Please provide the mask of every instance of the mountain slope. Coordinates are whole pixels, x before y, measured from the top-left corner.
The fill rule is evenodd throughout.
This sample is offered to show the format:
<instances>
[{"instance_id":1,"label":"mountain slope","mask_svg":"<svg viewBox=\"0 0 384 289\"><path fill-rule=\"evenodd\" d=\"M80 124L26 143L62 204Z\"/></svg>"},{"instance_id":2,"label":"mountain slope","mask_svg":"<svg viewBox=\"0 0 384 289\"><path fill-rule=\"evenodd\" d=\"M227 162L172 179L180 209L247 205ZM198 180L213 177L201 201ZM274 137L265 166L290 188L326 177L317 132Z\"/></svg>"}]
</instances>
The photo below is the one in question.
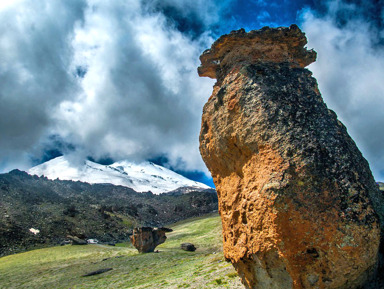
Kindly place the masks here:
<instances>
[{"instance_id":1,"label":"mountain slope","mask_svg":"<svg viewBox=\"0 0 384 289\"><path fill-rule=\"evenodd\" d=\"M130 188L108 184L96 184L59 180L50 180L45 178L32 175L16 170L6 174L0 174L0 256L10 254L32 248L50 246L60 243L68 235L82 236L90 238L96 238L104 242L127 240L129 232L134 226L161 226L191 217L197 216L217 210L217 197L214 190L196 191L185 194L166 194L155 195L151 193L138 193ZM30 229L40 230L36 235Z\"/></svg>"},{"instance_id":2,"label":"mountain slope","mask_svg":"<svg viewBox=\"0 0 384 289\"><path fill-rule=\"evenodd\" d=\"M182 187L192 187L196 189L211 189L207 185L194 181L188 179L168 169L150 162L145 162L138 164L126 161L118 162L111 165L103 165L87 160L81 163L71 162L66 156L61 156L34 167L27 171L32 175L45 176L50 179L57 179L87 182L92 184L99 183L107 183L124 186L131 188L137 192L146 192L150 191L155 194L158 194L175 190Z\"/></svg>"}]
</instances>

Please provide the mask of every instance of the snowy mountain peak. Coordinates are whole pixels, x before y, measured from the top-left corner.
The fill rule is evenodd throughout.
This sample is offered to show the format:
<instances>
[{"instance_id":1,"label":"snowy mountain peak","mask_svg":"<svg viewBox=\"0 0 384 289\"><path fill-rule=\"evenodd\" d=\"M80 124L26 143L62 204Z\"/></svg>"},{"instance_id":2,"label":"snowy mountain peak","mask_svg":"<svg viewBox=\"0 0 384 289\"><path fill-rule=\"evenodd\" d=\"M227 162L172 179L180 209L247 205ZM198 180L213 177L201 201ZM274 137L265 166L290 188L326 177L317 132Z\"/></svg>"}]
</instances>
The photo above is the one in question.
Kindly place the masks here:
<instances>
[{"instance_id":1,"label":"snowy mountain peak","mask_svg":"<svg viewBox=\"0 0 384 289\"><path fill-rule=\"evenodd\" d=\"M209 189L210 187L204 184L191 180L164 167L155 164L151 162L143 162L139 164L127 161L116 162L110 165L103 165L87 160L82 163L74 163L69 160L65 156L61 156L29 169L28 173L32 175L45 176L50 179L55 179L79 181L91 183L109 183L128 187L133 189L138 192L145 192L150 191L155 194L159 194L175 190L182 187L194 187L197 189Z\"/></svg>"}]
</instances>

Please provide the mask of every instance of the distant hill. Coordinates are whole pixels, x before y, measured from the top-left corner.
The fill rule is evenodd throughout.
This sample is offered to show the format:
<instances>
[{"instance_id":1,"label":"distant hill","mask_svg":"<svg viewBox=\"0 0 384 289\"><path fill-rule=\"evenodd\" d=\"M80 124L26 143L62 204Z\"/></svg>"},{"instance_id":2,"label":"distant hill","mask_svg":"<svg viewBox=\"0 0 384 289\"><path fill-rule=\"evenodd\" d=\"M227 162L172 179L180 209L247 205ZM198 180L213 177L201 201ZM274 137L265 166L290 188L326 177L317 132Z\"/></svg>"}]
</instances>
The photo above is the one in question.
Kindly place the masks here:
<instances>
[{"instance_id":1,"label":"distant hill","mask_svg":"<svg viewBox=\"0 0 384 289\"><path fill-rule=\"evenodd\" d=\"M44 176L50 179L54 179L78 181L87 182L92 184L97 183L107 183L124 186L131 188L137 192L146 192L150 191L155 194L158 194L171 191L185 187L192 187L196 190L205 189L211 189L207 185L191 180L164 167L155 164L151 162L143 162L139 164L127 161L116 162L110 165L103 165L87 160L80 162L73 161L69 158L65 156L61 156L34 167L27 171L32 175Z\"/></svg>"},{"instance_id":2,"label":"distant hill","mask_svg":"<svg viewBox=\"0 0 384 289\"><path fill-rule=\"evenodd\" d=\"M156 195L149 192L145 193L139 193L127 187L108 184L90 184L77 181L51 180L45 177L32 176L18 169L6 174L0 174L0 256L37 247L45 247L63 241L68 234L90 238L96 238L104 242L113 242L127 240L131 229L135 226L143 225L150 226L161 226L191 217L208 213L217 210L217 197L213 189L185 192Z\"/></svg>"}]
</instances>

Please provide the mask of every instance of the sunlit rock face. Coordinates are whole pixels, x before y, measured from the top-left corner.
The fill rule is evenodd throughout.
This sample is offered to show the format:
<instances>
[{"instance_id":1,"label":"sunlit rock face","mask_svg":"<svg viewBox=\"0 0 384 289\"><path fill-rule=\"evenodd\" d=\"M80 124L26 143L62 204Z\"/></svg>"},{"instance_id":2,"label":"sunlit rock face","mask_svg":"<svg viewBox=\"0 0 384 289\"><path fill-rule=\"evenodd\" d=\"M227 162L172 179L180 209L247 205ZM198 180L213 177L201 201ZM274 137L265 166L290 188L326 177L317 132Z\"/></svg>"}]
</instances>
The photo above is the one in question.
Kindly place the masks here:
<instances>
[{"instance_id":1,"label":"sunlit rock face","mask_svg":"<svg viewBox=\"0 0 384 289\"><path fill-rule=\"evenodd\" d=\"M140 253L147 253L154 252L154 249L159 245L165 242L167 238L166 235L167 232L171 232L174 230L167 228L158 228L144 227L139 228L135 228L130 238L133 245Z\"/></svg>"},{"instance_id":2,"label":"sunlit rock face","mask_svg":"<svg viewBox=\"0 0 384 289\"><path fill-rule=\"evenodd\" d=\"M305 49L306 37L295 24L288 28L265 28L247 33L243 30L235 31L221 37L200 58L202 63L198 70L199 75L218 79L212 95L204 107L200 137L200 152L214 180L219 198L219 209L223 226L224 255L231 261L238 272L246 288L359 288L377 274L378 256L380 241L380 219L383 220L383 201L367 163L335 113L327 108L322 99L316 81L305 67L316 60L316 52Z\"/></svg>"}]
</instances>

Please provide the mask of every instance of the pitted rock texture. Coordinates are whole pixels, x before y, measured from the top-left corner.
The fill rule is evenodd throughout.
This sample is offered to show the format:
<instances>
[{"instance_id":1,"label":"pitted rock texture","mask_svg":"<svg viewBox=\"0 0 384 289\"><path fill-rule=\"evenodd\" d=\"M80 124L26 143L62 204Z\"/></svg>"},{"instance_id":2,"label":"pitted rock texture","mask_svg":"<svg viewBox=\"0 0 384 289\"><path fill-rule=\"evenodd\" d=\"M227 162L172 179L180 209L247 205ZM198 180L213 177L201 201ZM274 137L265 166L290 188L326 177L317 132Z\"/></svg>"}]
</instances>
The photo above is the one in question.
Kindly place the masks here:
<instances>
[{"instance_id":1,"label":"pitted rock texture","mask_svg":"<svg viewBox=\"0 0 384 289\"><path fill-rule=\"evenodd\" d=\"M173 229L165 228L140 227L142 228L135 228L132 235L130 237L132 243L137 250L141 253L145 253L154 252L154 249L159 245L165 242L167 238L165 234L167 232L172 232Z\"/></svg>"},{"instance_id":2,"label":"pitted rock texture","mask_svg":"<svg viewBox=\"0 0 384 289\"><path fill-rule=\"evenodd\" d=\"M315 60L316 53L305 49L306 37L296 25L286 28L265 28L247 33L242 30L221 37L201 57L202 65L199 69L199 75L218 78L210 98L204 107L200 137L200 152L214 180L219 198L219 209L223 226L224 256L231 261L238 272L246 288L359 288L370 283L377 273L380 238L380 219L383 220L384 203L367 163L335 113L327 108L322 99L316 81L304 67Z\"/></svg>"}]
</instances>

